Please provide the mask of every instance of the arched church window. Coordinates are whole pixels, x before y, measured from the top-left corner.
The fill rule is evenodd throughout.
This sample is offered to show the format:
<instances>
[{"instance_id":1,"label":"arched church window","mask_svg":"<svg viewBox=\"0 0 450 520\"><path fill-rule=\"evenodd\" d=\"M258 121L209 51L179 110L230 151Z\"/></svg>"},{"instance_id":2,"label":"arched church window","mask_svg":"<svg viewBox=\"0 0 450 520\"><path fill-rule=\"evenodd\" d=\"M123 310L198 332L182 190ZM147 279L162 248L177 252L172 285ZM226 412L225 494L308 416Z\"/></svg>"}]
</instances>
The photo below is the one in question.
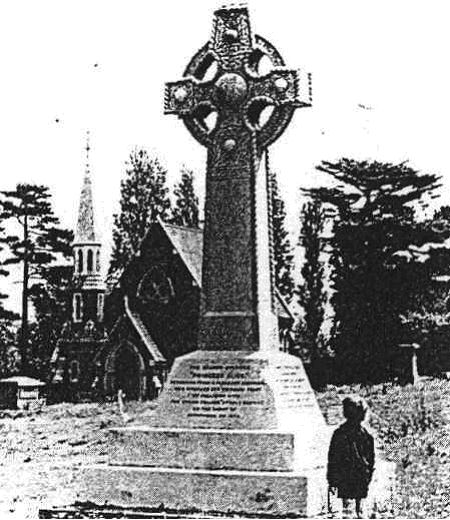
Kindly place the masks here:
<instances>
[{"instance_id":1,"label":"arched church window","mask_svg":"<svg viewBox=\"0 0 450 520\"><path fill-rule=\"evenodd\" d=\"M79 363L77 360L73 360L70 364L69 373L71 382L78 382L80 374L80 370Z\"/></svg>"},{"instance_id":2,"label":"arched church window","mask_svg":"<svg viewBox=\"0 0 450 520\"><path fill-rule=\"evenodd\" d=\"M100 272L101 265L100 264L100 251L97 251L96 256L96 271L99 272Z\"/></svg>"},{"instance_id":3,"label":"arched church window","mask_svg":"<svg viewBox=\"0 0 450 520\"><path fill-rule=\"evenodd\" d=\"M87 255L87 272L90 273L93 271L93 251L90 249L89 248Z\"/></svg>"},{"instance_id":4,"label":"arched church window","mask_svg":"<svg viewBox=\"0 0 450 520\"><path fill-rule=\"evenodd\" d=\"M79 274L81 274L83 271L83 254L81 250L79 250L78 253L78 259L77 263L78 265L78 269L77 269Z\"/></svg>"},{"instance_id":5,"label":"arched church window","mask_svg":"<svg viewBox=\"0 0 450 520\"><path fill-rule=\"evenodd\" d=\"M75 295L74 293L73 310L73 318L75 322L79 322L82 321L82 316L83 312L82 305L83 304L82 299L82 295L78 293L76 293Z\"/></svg>"},{"instance_id":6,"label":"arched church window","mask_svg":"<svg viewBox=\"0 0 450 520\"><path fill-rule=\"evenodd\" d=\"M140 282L137 289L137 295L144 303L155 304L161 304L163 305L168 304L175 295L172 282L169 276L167 276L166 271L163 265L152 267L143 277Z\"/></svg>"}]
</instances>

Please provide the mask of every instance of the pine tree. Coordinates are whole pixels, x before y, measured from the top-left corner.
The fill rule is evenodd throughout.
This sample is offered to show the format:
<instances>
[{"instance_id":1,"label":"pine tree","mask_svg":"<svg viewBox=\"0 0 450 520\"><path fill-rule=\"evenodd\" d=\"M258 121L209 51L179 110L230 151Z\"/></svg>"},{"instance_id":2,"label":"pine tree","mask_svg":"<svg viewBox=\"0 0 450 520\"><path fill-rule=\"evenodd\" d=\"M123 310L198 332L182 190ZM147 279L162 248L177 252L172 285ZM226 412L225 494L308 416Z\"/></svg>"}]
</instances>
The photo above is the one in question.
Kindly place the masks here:
<instances>
[{"instance_id":1,"label":"pine tree","mask_svg":"<svg viewBox=\"0 0 450 520\"><path fill-rule=\"evenodd\" d=\"M325 223L325 212L321 203L314 199L303 204L300 219L300 232L299 243L304 249L304 259L301 271L303 282L297 289L298 301L304 312L300 343L305 345L312 365L316 366L320 358L324 355L321 332L325 312L324 307L326 300L326 292L324 288L324 266L323 253L325 245L325 241L323 236Z\"/></svg>"},{"instance_id":2,"label":"pine tree","mask_svg":"<svg viewBox=\"0 0 450 520\"><path fill-rule=\"evenodd\" d=\"M292 270L293 254L288 232L286 228L286 217L285 204L280 194L276 174L270 170L269 175L271 204L272 238L275 273L275 285L282 295L289 301L293 298L294 284L292 276Z\"/></svg>"},{"instance_id":3,"label":"pine tree","mask_svg":"<svg viewBox=\"0 0 450 520\"><path fill-rule=\"evenodd\" d=\"M10 377L14 372L17 364L17 360L15 355L16 351L14 329L12 322L19 316L15 313L10 311L3 305L3 301L8 298L8 295L0 292L0 377ZM0 226L0 246L4 245L6 242L5 228ZM2 267L3 259L0 263L0 277L7 277L10 273ZM4 247L0 247L0 253L3 256L5 250Z\"/></svg>"},{"instance_id":4,"label":"pine tree","mask_svg":"<svg viewBox=\"0 0 450 520\"><path fill-rule=\"evenodd\" d=\"M174 193L176 200L172 212L172 217L171 222L177 225L195 228L199 228L199 200L195 192L193 180L194 176L193 171L183 167L181 174L181 179L174 189Z\"/></svg>"},{"instance_id":5,"label":"pine tree","mask_svg":"<svg viewBox=\"0 0 450 520\"><path fill-rule=\"evenodd\" d=\"M344 158L335 163L322 162L318 169L329 174L339 183L335 187L310 190L311 195L318 197L325 204L332 204L337 211L333 230L331 264L332 303L335 315L333 346L340 367L339 372L345 380L382 380L391 375L398 344L404 341L404 332L401 326L401 316L417 305L418 295L431 282L427 262L415 261L414 250L429 242L443 240L433 229L418 222L413 205L424 204L424 195L433 196L439 186L438 177L432 174L421 174L403 163L395 165L386 163L359 161Z\"/></svg>"},{"instance_id":6,"label":"pine tree","mask_svg":"<svg viewBox=\"0 0 450 520\"><path fill-rule=\"evenodd\" d=\"M167 171L156 158L150 158L147 152L142 149L136 149L131 154L127 163L126 178L121 182L120 212L114 216L113 245L109 274L112 275L126 266L129 261L138 253L142 241L151 225L159 217L166 219L169 213L170 205L166 183Z\"/></svg>"},{"instance_id":7,"label":"pine tree","mask_svg":"<svg viewBox=\"0 0 450 520\"><path fill-rule=\"evenodd\" d=\"M22 269L22 305L20 339L20 349L22 369L25 374L29 369L28 357L29 343L29 320L28 316L30 292L30 282L41 278L42 270L56 259L58 254L71 255L70 244L73 234L67 230L59 228L59 220L54 216L50 200L51 196L47 187L27 184L18 184L15 190L9 191L2 191L0 222L12 224L10 234L6 234L5 241L9 251L9 255L3 263L4 266L21 265Z\"/></svg>"},{"instance_id":8,"label":"pine tree","mask_svg":"<svg viewBox=\"0 0 450 520\"><path fill-rule=\"evenodd\" d=\"M10 321L18 317L16 314L6 309L3 304L3 301L8 298L8 295L0 292L0 322L6 321ZM3 258L4 247L2 247L6 242L6 238L5 231L4 227L0 227L0 254ZM0 262L0 277L6 277L10 274L7 270L3 268L3 263L4 259L2 258Z\"/></svg>"}]
</instances>

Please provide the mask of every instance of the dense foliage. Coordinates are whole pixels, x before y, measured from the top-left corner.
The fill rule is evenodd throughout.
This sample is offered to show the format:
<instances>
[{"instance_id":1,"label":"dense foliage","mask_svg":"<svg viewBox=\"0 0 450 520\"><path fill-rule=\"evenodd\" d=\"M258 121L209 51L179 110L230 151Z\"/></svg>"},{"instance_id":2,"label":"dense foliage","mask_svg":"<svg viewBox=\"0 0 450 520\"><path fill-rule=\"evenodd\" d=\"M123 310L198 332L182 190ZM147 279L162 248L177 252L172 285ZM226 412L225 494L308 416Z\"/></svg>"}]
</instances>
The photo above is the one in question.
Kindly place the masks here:
<instances>
[{"instance_id":1,"label":"dense foliage","mask_svg":"<svg viewBox=\"0 0 450 520\"><path fill-rule=\"evenodd\" d=\"M304 259L301 269L302 280L297 289L298 303L303 309L304 315L299 321L296 332L297 340L301 347L302 358L307 360L311 366L311 373L321 369L323 358L329 354L322 330L324 319L327 296L325 288L325 262L324 258L326 242L324 236L325 220L325 211L320 201L313 199L304 203L300 216L300 228L299 245L303 247L304 253Z\"/></svg>"},{"instance_id":2,"label":"dense foliage","mask_svg":"<svg viewBox=\"0 0 450 520\"><path fill-rule=\"evenodd\" d=\"M414 254L426 262L431 279L419 295L416 307L408 310L402 317L403 328L408 330L411 337L421 345L420 359L422 367L429 373L437 373L448 368L448 343L450 339L450 308L449 304L450 284L450 246L446 243L432 243L423 248L415 250ZM450 228L450 209L447 205L435 211L432 218L428 221L428 225L435 229L439 234L447 236Z\"/></svg>"},{"instance_id":3,"label":"dense foliage","mask_svg":"<svg viewBox=\"0 0 450 520\"><path fill-rule=\"evenodd\" d=\"M3 259L4 249L3 245L5 244L6 240L5 230L4 227L0 226L0 277L5 277L9 275L9 273L3 266L4 257ZM11 312L5 307L3 302L8 298L8 295L0 292L0 320L11 320L16 317L15 313Z\"/></svg>"},{"instance_id":4,"label":"dense foliage","mask_svg":"<svg viewBox=\"0 0 450 520\"><path fill-rule=\"evenodd\" d=\"M43 380L48 379L50 371L50 358L59 338L64 324L71 319L72 311L72 297L75 282L72 277L73 267L69 265L54 265L46 267L43 271L41 279L38 283L34 284L30 291L30 295L34 306L36 321L30 326L30 349L28 357L31 361L30 375Z\"/></svg>"},{"instance_id":5,"label":"dense foliage","mask_svg":"<svg viewBox=\"0 0 450 520\"><path fill-rule=\"evenodd\" d=\"M0 378L8 377L14 374L18 371L20 364L20 357L16 342L16 332L14 327L9 319L0 319Z\"/></svg>"},{"instance_id":6,"label":"dense foliage","mask_svg":"<svg viewBox=\"0 0 450 520\"><path fill-rule=\"evenodd\" d=\"M393 376L398 344L405 341L405 333L401 326L401 317L416 307L422 293L432 282L428 259L417 258L413 253L429 243L442 242L446 235L428 223L418 221L413 206L419 204L425 205L426 196L433 196L439 185L438 176L431 174L422 174L403 163L398 165L342 159L335 163L323 162L318 169L331 175L337 183L331 188L313 189L310 193L324 204L332 205L336 213L331 243L332 249L331 260L332 302L335 318L333 348L336 353L337 369L343 380L383 380Z\"/></svg>"},{"instance_id":7,"label":"dense foliage","mask_svg":"<svg viewBox=\"0 0 450 520\"><path fill-rule=\"evenodd\" d=\"M144 149L136 149L131 153L127 164L126 175L121 184L120 210L114 217L113 244L109 274L111 275L125 267L130 260L138 253L141 243L151 224L156 221L158 217L165 219L169 216L170 204L168 189L166 185L167 171L156 158L152 158Z\"/></svg>"},{"instance_id":8,"label":"dense foliage","mask_svg":"<svg viewBox=\"0 0 450 520\"><path fill-rule=\"evenodd\" d=\"M271 171L269 172L272 230L272 237L274 261L275 273L275 285L282 295L289 301L293 298L294 284L292 273L293 265L293 253L288 231L286 227L286 215L285 204L281 196L278 185L276 173Z\"/></svg>"},{"instance_id":9,"label":"dense foliage","mask_svg":"<svg viewBox=\"0 0 450 520\"><path fill-rule=\"evenodd\" d=\"M180 182L174 188L175 201L172 210L171 222L176 225L197 228L199 227L199 200L194 188L194 175L193 171L186 168L182 169Z\"/></svg>"},{"instance_id":10,"label":"dense foliage","mask_svg":"<svg viewBox=\"0 0 450 520\"><path fill-rule=\"evenodd\" d=\"M27 356L29 348L29 303L31 283L41 279L44 269L57 259L59 254L70 255L72 251L70 245L73 238L72 232L59 227L59 220L54 215L51 204L51 196L47 187L43 186L24 184L18 184L14 190L2 191L0 221L8 230L4 240L7 247L6 259L2 262L4 266L20 266L22 270L22 305L20 339L20 347L22 367L22 372L27 373L30 369L30 364Z\"/></svg>"}]
</instances>

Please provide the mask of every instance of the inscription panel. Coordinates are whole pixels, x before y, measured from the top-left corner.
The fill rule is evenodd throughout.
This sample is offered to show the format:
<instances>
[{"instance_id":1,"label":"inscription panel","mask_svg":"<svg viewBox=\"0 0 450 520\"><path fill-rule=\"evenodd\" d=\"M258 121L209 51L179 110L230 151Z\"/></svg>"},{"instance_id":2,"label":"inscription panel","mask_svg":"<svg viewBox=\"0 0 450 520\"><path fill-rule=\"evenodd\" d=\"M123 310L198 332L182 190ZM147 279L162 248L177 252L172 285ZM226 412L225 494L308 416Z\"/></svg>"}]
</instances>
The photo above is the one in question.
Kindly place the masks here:
<instances>
[{"instance_id":1,"label":"inscription panel","mask_svg":"<svg viewBox=\"0 0 450 520\"><path fill-rule=\"evenodd\" d=\"M314 394L299 361L283 363L269 363L261 359L247 359L238 357L241 353L237 352L234 359L224 360L218 351L216 361L208 352L208 359L185 359L173 372L156 413L156 424L175 427L271 429L281 427L300 426L303 421L300 417L307 418L320 414Z\"/></svg>"},{"instance_id":2,"label":"inscription panel","mask_svg":"<svg viewBox=\"0 0 450 520\"><path fill-rule=\"evenodd\" d=\"M171 379L171 404L189 405L190 410L187 414L188 417L223 418L239 418L242 407L261 407L266 403L265 384L262 379L254 380L251 375L252 367L248 365L238 365L212 364L207 363L203 364L194 364L189 367L189 377L185 379Z\"/></svg>"}]
</instances>

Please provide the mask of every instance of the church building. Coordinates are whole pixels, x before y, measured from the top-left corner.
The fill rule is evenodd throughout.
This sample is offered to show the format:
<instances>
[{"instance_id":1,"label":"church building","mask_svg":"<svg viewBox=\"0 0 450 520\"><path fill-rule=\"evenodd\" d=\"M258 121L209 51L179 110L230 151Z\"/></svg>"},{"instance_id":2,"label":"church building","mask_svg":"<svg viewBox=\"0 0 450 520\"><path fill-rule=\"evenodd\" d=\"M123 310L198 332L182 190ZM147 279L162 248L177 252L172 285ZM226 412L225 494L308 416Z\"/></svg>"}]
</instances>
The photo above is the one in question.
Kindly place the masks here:
<instances>
[{"instance_id":1,"label":"church building","mask_svg":"<svg viewBox=\"0 0 450 520\"><path fill-rule=\"evenodd\" d=\"M72 315L65 325L52 356L53 373L51 382L53 398L59 400L79 400L91 397L95 390L97 370L93 363L98 352L107 341L107 336L104 324L104 311L105 287L101 270L101 253L102 246L96 229L94 211L91 179L89 165L89 140L86 147L87 157L86 168L80 200L78 217L73 245L73 278Z\"/></svg>"}]
</instances>

